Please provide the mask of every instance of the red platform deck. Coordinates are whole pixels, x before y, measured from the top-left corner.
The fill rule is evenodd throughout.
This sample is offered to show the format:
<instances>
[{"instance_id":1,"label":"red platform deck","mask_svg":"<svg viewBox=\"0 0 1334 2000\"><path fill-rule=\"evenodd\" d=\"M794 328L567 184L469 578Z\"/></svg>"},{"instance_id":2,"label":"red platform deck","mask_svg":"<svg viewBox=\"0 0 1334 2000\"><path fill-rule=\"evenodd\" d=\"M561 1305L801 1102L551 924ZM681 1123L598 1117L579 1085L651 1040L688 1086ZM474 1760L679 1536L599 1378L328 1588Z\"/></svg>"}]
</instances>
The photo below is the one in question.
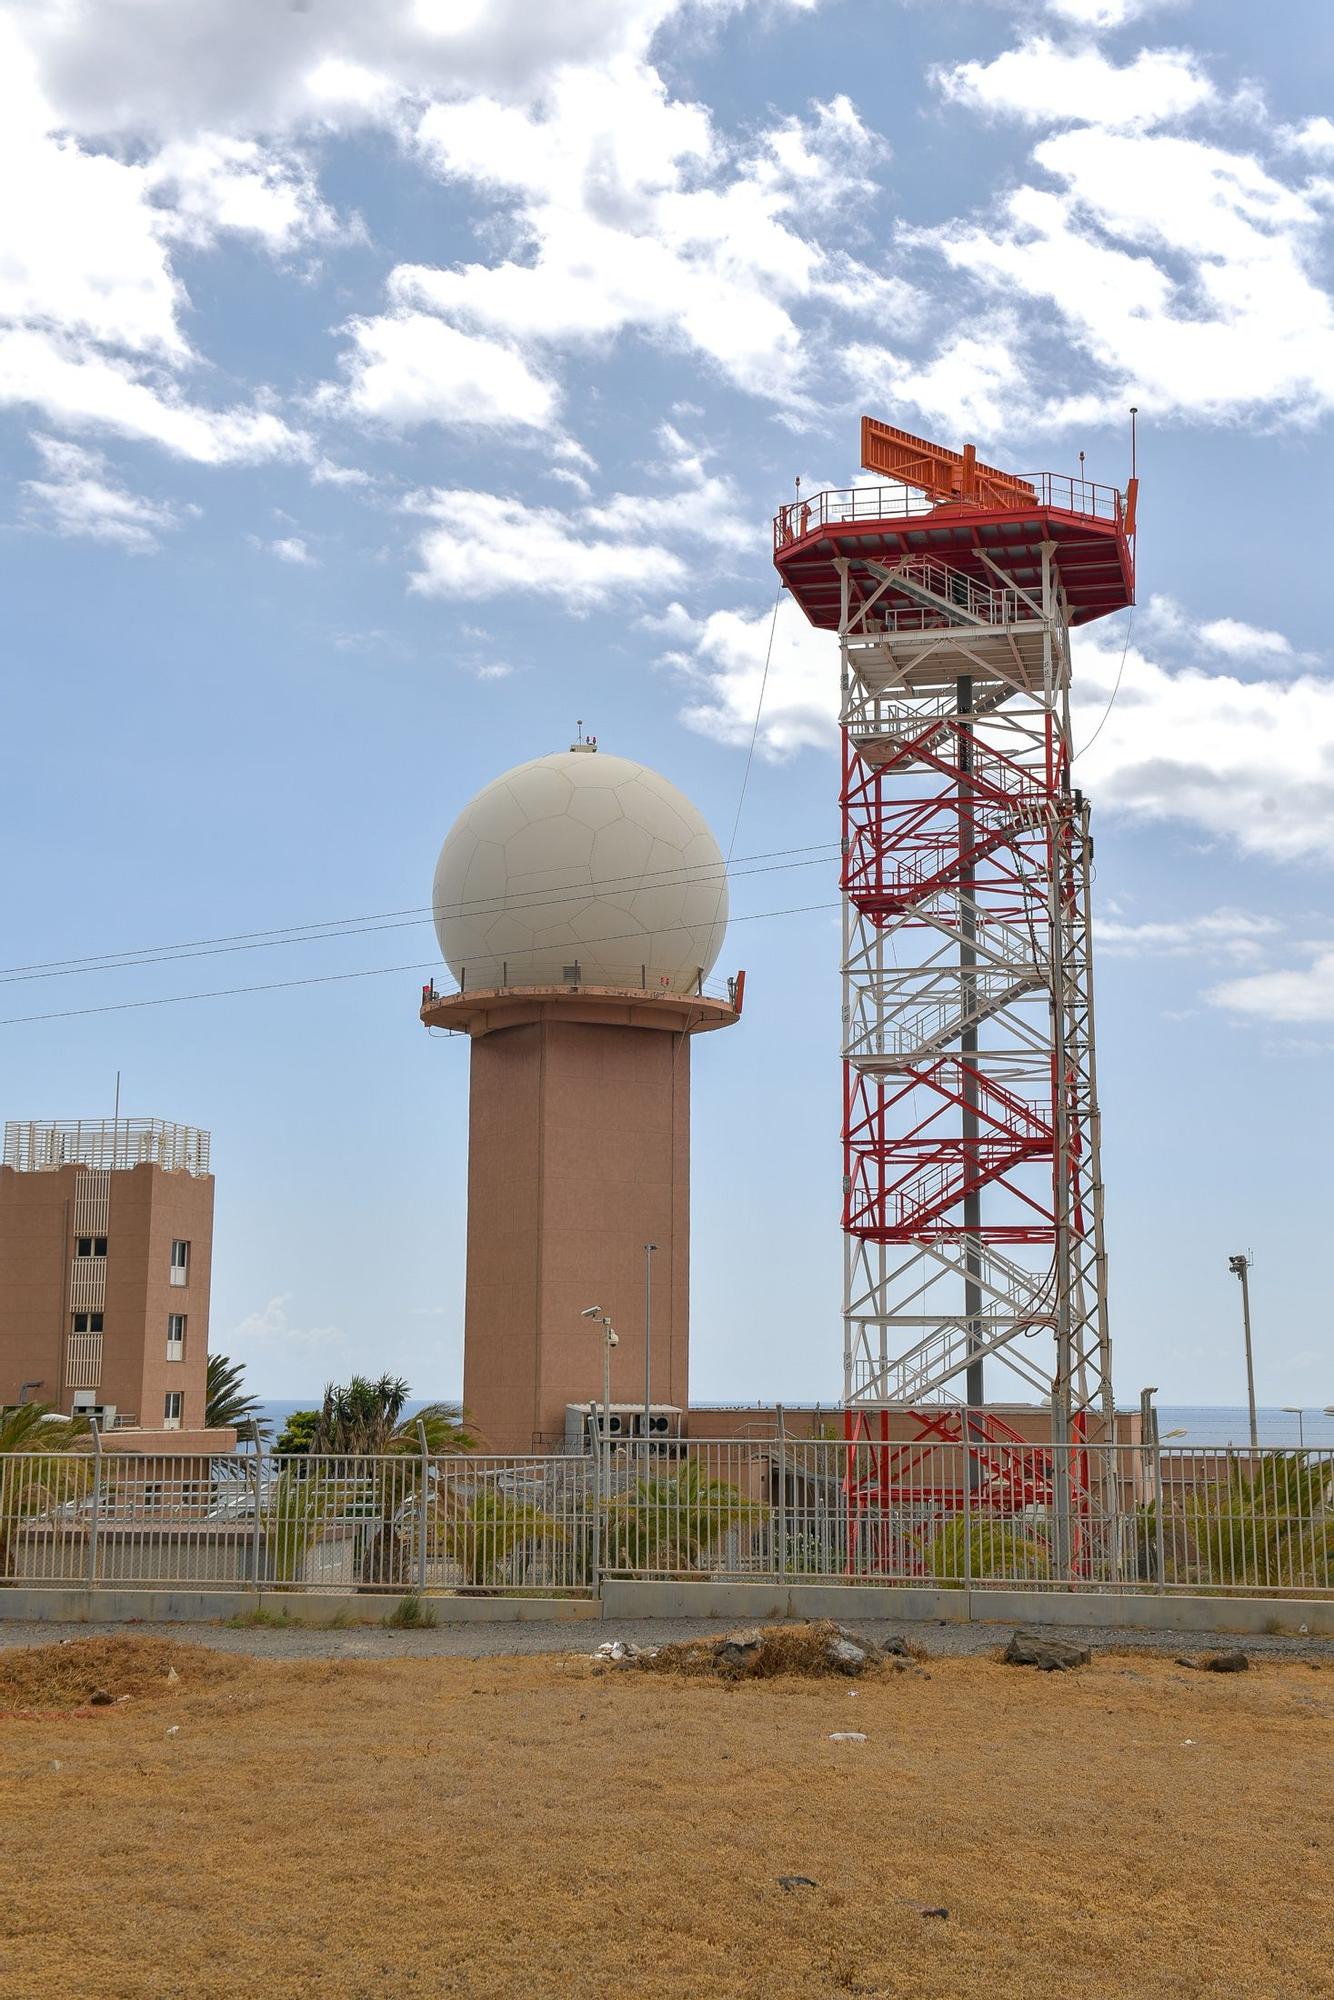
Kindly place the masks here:
<instances>
[{"instance_id":1,"label":"red platform deck","mask_svg":"<svg viewBox=\"0 0 1334 2000\"><path fill-rule=\"evenodd\" d=\"M1124 608L1134 602L1134 563L1122 496L1116 488L1045 473L1034 477L1035 501L1009 510L952 500L934 505L902 486L826 490L784 507L774 519L774 561L782 579L814 626L837 629L841 589L833 558L848 558L856 586L869 595L878 581L866 565L935 558L987 585L997 580L983 557L988 557L1018 586L1040 597L1042 544L1051 541L1069 606L1069 623L1079 625Z\"/></svg>"}]
</instances>

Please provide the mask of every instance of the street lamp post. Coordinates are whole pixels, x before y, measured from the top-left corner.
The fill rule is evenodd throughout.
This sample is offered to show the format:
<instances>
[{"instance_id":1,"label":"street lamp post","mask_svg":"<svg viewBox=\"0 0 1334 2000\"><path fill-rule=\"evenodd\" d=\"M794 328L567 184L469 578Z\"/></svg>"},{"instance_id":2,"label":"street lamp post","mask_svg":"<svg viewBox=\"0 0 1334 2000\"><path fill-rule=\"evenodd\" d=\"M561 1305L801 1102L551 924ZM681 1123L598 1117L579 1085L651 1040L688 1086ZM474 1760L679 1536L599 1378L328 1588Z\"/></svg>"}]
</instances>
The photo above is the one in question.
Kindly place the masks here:
<instances>
[{"instance_id":1,"label":"street lamp post","mask_svg":"<svg viewBox=\"0 0 1334 2000\"><path fill-rule=\"evenodd\" d=\"M604 1493L609 1489L610 1473L610 1373L611 1351L620 1342L610 1319L597 1305L582 1310L580 1317L600 1321L603 1334L603 1390L602 1433L603 1445L602 1462L605 1468Z\"/></svg>"},{"instance_id":2,"label":"street lamp post","mask_svg":"<svg viewBox=\"0 0 1334 2000\"><path fill-rule=\"evenodd\" d=\"M1253 1454L1258 1451L1258 1428L1254 1382L1248 1275L1252 1260L1248 1254L1239 1253L1228 1256L1229 1270L1240 1280L1242 1291L1246 1367L1247 1373L1250 1446Z\"/></svg>"},{"instance_id":3,"label":"street lamp post","mask_svg":"<svg viewBox=\"0 0 1334 2000\"><path fill-rule=\"evenodd\" d=\"M1292 1414L1297 1417L1298 1437L1298 1447L1299 1453L1304 1452L1304 1406L1280 1406L1285 1414Z\"/></svg>"},{"instance_id":4,"label":"street lamp post","mask_svg":"<svg viewBox=\"0 0 1334 2000\"><path fill-rule=\"evenodd\" d=\"M644 1341L645 1349L644 1400L644 1416L643 1433L647 1456L647 1444L651 1434L651 1283L652 1257L657 1248L655 1243L644 1243L645 1271Z\"/></svg>"}]
</instances>

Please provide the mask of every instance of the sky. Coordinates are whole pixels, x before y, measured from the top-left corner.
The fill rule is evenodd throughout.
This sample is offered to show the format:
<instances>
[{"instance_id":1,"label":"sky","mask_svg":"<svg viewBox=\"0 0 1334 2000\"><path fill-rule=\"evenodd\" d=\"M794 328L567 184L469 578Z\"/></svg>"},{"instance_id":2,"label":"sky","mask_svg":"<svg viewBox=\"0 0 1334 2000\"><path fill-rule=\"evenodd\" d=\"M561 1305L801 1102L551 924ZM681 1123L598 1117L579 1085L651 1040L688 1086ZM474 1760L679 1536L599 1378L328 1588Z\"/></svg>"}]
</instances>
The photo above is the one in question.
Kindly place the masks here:
<instances>
[{"instance_id":1,"label":"sky","mask_svg":"<svg viewBox=\"0 0 1334 2000\"><path fill-rule=\"evenodd\" d=\"M1334 1315L1315 1249L1329 1225L1334 999L1334 682L1327 615L1328 455L1334 410L1334 17L1323 0L950 0L377 0L0 0L0 443L7 473L0 521L8 685L0 750L5 849L0 1093L5 1117L109 1116L119 1070L122 1110L209 1127L218 1189L211 1338L267 1397L304 1397L356 1370L401 1372L419 1395L457 1395L461 1379L467 1050L418 1023L419 985L439 965L427 908L437 848L460 807L499 770L570 742L577 722L683 787L734 851L733 923L718 971L747 970L745 1021L694 1046L693 1396L836 1400L840 1378L837 646L775 597L769 518L791 491L852 482L862 410L1012 467L1126 480L1130 405L1139 406L1139 605L1077 636L1075 738L1096 825L1097 984L1115 1383L1121 1400L1244 1401L1239 1295L1226 1256L1250 1249L1260 1401L1334 1403Z\"/></svg>"}]
</instances>

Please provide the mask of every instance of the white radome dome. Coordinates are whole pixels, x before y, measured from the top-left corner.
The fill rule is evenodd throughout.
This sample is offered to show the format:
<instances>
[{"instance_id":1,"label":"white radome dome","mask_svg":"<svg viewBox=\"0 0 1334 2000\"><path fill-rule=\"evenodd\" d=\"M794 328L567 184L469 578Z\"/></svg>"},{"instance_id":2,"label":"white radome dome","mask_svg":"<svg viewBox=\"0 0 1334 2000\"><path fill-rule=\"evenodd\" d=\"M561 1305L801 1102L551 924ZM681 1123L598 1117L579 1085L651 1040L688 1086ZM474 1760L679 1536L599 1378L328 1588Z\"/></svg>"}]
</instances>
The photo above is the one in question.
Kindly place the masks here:
<instances>
[{"instance_id":1,"label":"white radome dome","mask_svg":"<svg viewBox=\"0 0 1334 2000\"><path fill-rule=\"evenodd\" d=\"M728 898L722 854L703 816L675 786L643 764L590 749L559 752L522 764L491 782L463 809L443 843L434 877L433 906L439 947L454 977L466 988L567 984L576 964L580 984L688 991L716 962L727 927Z\"/></svg>"}]
</instances>

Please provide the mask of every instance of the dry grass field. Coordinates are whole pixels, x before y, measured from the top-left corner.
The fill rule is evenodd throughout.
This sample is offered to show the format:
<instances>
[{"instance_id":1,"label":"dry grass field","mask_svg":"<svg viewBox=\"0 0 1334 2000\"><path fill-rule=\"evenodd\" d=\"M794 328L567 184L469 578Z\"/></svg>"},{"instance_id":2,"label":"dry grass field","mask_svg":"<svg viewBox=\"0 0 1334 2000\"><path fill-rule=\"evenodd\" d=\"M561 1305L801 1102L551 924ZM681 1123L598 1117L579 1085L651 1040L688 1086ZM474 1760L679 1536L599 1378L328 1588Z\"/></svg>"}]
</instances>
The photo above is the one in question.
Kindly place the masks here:
<instances>
[{"instance_id":1,"label":"dry grass field","mask_svg":"<svg viewBox=\"0 0 1334 2000\"><path fill-rule=\"evenodd\" d=\"M1098 2000L1113 1996L1321 1996L1334 1994L1334 1668L1267 1662L1235 1678L1188 1672L1161 1658L1105 1654L1077 1673L1041 1675L984 1658L948 1659L860 1684L781 1678L729 1686L559 1658L285 1662L245 1659L151 1640L108 1640L0 1656L0 1995L151 2000L179 1996L559 1996L603 1993L690 2000L719 1995ZM865 1731L864 1745L830 1742L843 1729Z\"/></svg>"}]
</instances>

